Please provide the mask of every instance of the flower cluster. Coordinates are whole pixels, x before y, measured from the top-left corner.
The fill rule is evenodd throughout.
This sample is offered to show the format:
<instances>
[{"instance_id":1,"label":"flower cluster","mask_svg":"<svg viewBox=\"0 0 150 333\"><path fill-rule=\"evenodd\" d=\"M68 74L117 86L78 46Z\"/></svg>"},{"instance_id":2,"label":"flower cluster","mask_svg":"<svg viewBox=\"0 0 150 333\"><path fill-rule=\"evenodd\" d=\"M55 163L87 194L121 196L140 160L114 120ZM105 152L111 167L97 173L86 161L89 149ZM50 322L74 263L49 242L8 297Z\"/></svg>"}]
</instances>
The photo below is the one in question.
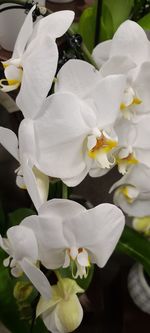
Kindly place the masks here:
<instances>
[{"instance_id":1,"label":"flower cluster","mask_svg":"<svg viewBox=\"0 0 150 333\"><path fill-rule=\"evenodd\" d=\"M105 265L116 245L124 227L124 216L120 209L110 204L101 204L94 208L87 210L78 203L65 199L55 199L47 201L48 197L50 178L60 179L65 184L72 187L78 185L88 174L92 177L100 177L116 166L121 175L121 179L113 185L112 190L116 189L114 196L115 204L119 206L130 215L138 217L145 215L150 215L150 188L148 180L150 172L150 144L149 140L150 98L148 87L150 82L150 44L143 29L134 22L126 21L119 27L112 40L101 43L93 50L93 58L97 64L97 68L85 61L73 59L64 64L55 78L58 62L58 51L56 39L66 32L73 21L74 13L70 11L57 12L40 19L37 23L33 23L32 15L36 7L33 6L26 18L16 42L12 58L7 61L3 62L5 78L0 81L1 90L7 92L20 87L16 102L22 113L24 118L20 123L18 137L9 129L0 126L0 142L15 158L19 163L16 183L22 188L26 188L39 214L31 216L23 220L20 225L12 227L7 231L7 238L0 237L0 246L7 252L8 257L4 262L4 266L10 266L12 275L17 277L24 272L41 295L37 308L37 316L41 314L46 327L53 332L71 332L81 323L83 312L76 294L84 291L75 283L77 278L86 278L91 264L97 264L100 268ZM63 279L59 276L57 285L51 286L45 271L52 270L56 271L60 268L71 267L72 279ZM68 309L72 309L72 316L67 317ZM48 96L50 89L54 92Z\"/></svg>"}]
</instances>

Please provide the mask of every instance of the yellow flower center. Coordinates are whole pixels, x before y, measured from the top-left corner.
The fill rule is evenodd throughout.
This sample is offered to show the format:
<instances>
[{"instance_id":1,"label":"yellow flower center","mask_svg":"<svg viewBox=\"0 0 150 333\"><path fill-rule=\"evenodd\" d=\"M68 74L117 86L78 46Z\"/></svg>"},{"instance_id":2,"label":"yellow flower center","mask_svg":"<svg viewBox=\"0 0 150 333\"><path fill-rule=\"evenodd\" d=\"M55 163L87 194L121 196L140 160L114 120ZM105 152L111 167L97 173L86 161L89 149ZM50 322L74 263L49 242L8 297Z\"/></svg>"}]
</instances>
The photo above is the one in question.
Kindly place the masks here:
<instances>
[{"instance_id":1,"label":"yellow flower center","mask_svg":"<svg viewBox=\"0 0 150 333\"><path fill-rule=\"evenodd\" d=\"M126 104L122 102L120 105L120 110L123 111L127 108L133 105L138 105L142 103L142 100L136 97L134 97L132 101L129 105L126 105Z\"/></svg>"},{"instance_id":2,"label":"yellow flower center","mask_svg":"<svg viewBox=\"0 0 150 333\"><path fill-rule=\"evenodd\" d=\"M118 192L122 193L124 196L124 197L129 204L132 204L137 197L138 197L139 193L139 191L135 186L131 185L127 185L125 186L121 186L118 190Z\"/></svg>"},{"instance_id":3,"label":"yellow flower center","mask_svg":"<svg viewBox=\"0 0 150 333\"><path fill-rule=\"evenodd\" d=\"M134 154L135 153L129 153L129 155L125 157L122 158L118 157L120 156L116 157L116 163L118 166L119 172L124 175L127 171L129 166L131 165L135 165L139 163L139 162L136 158Z\"/></svg>"},{"instance_id":4,"label":"yellow flower center","mask_svg":"<svg viewBox=\"0 0 150 333\"><path fill-rule=\"evenodd\" d=\"M117 146L117 141L109 139L104 136L104 134L103 134L98 138L97 139L96 145L92 148L92 149L88 151L88 156L91 158L95 159L97 155L97 153L102 152L102 153L106 153L106 154L110 151L115 147Z\"/></svg>"}]
</instances>

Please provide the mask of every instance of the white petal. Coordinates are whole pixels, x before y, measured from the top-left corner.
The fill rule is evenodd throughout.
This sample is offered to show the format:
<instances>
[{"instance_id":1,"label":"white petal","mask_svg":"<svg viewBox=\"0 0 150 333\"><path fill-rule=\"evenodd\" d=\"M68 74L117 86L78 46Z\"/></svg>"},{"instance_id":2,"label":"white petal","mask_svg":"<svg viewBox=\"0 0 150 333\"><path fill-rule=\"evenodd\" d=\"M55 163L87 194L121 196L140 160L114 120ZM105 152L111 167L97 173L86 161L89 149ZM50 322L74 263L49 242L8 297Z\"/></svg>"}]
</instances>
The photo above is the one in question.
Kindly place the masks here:
<instances>
[{"instance_id":1,"label":"white petal","mask_svg":"<svg viewBox=\"0 0 150 333\"><path fill-rule=\"evenodd\" d=\"M137 126L130 121L125 119L123 117L118 120L120 121L117 121L115 127L114 127L118 137L119 146L125 148L125 147L129 149L129 147L135 147L135 143L137 139Z\"/></svg>"},{"instance_id":2,"label":"white petal","mask_svg":"<svg viewBox=\"0 0 150 333\"><path fill-rule=\"evenodd\" d=\"M14 258L15 259L18 261L23 259L25 257L35 262L38 258L38 247L36 239L34 233L31 229L25 227L25 226L17 225L19 226L15 226L8 229L7 234L9 240L11 244L12 249Z\"/></svg>"},{"instance_id":3,"label":"white petal","mask_svg":"<svg viewBox=\"0 0 150 333\"><path fill-rule=\"evenodd\" d=\"M104 76L115 74L128 74L126 73L137 65L129 58L129 57L121 55L120 56L116 55L117 56L112 56L102 67L100 71L101 75Z\"/></svg>"},{"instance_id":4,"label":"white petal","mask_svg":"<svg viewBox=\"0 0 150 333\"><path fill-rule=\"evenodd\" d=\"M75 15L73 11L67 10L63 10L51 14L39 21L37 27L37 34L42 34L42 35L46 33L52 38L55 39L62 36L69 28L73 21Z\"/></svg>"},{"instance_id":5,"label":"white petal","mask_svg":"<svg viewBox=\"0 0 150 333\"><path fill-rule=\"evenodd\" d=\"M85 166L85 168L81 173L76 176L69 178L62 178L62 180L68 187L72 187L76 186L82 182L87 175L90 168L90 166Z\"/></svg>"},{"instance_id":6,"label":"white petal","mask_svg":"<svg viewBox=\"0 0 150 333\"><path fill-rule=\"evenodd\" d=\"M25 154L24 154L21 160L22 162L22 166L24 182L28 191L29 194L37 210L38 210L41 205L47 200L49 187L49 177L38 170L34 165L34 161L32 161L32 159Z\"/></svg>"},{"instance_id":7,"label":"white petal","mask_svg":"<svg viewBox=\"0 0 150 333\"><path fill-rule=\"evenodd\" d=\"M95 86L93 90L90 94L90 97L93 99L96 110L95 110L97 118L97 125L100 129L104 129L104 127L109 125L111 124L116 120L120 106L121 101L123 96L123 92L125 88L126 80L126 79L124 75L111 75L101 80L101 82Z\"/></svg>"},{"instance_id":8,"label":"white petal","mask_svg":"<svg viewBox=\"0 0 150 333\"><path fill-rule=\"evenodd\" d=\"M22 274L23 273L21 268L17 266L16 266L12 268L11 269L11 273L13 276L17 278L21 276Z\"/></svg>"},{"instance_id":9,"label":"white petal","mask_svg":"<svg viewBox=\"0 0 150 333\"><path fill-rule=\"evenodd\" d=\"M82 266L89 266L89 261L88 254L86 250L83 250L83 251L79 253L77 259L78 263Z\"/></svg>"},{"instance_id":10,"label":"white petal","mask_svg":"<svg viewBox=\"0 0 150 333\"><path fill-rule=\"evenodd\" d=\"M21 266L24 272L33 284L38 291L39 291L43 298L48 299L50 298L51 294L51 287L49 283L49 282L46 277L40 269L39 269L28 260L29 259L24 258L20 263Z\"/></svg>"},{"instance_id":11,"label":"white petal","mask_svg":"<svg viewBox=\"0 0 150 333\"><path fill-rule=\"evenodd\" d=\"M24 114L24 117L28 117L33 119L38 113L42 105L43 101L46 97L51 87L53 81L57 66L58 56L58 52L56 44L49 36L43 34L42 38L36 37L38 38L33 39L29 46L24 54L22 62L23 62L23 75L21 88L16 100L18 106Z\"/></svg>"},{"instance_id":12,"label":"white petal","mask_svg":"<svg viewBox=\"0 0 150 333\"><path fill-rule=\"evenodd\" d=\"M20 83L22 76L22 70L21 68L17 68L16 66L11 65L5 68L5 75L8 80L17 80L18 82L19 83Z\"/></svg>"},{"instance_id":13,"label":"white petal","mask_svg":"<svg viewBox=\"0 0 150 333\"><path fill-rule=\"evenodd\" d=\"M110 192L111 192L118 187L122 185L126 184L134 186L141 192L149 192L150 190L150 185L148 181L147 181L150 177L150 168L140 163L136 165L131 167L129 171L118 181L111 187Z\"/></svg>"},{"instance_id":14,"label":"white petal","mask_svg":"<svg viewBox=\"0 0 150 333\"><path fill-rule=\"evenodd\" d=\"M82 173L86 166L85 164L83 148L84 140L90 129L90 123L95 125L95 117L92 112L85 103L80 102L74 94L60 93L52 95L48 98L42 109L43 115L34 122L35 134L35 139L37 147L38 155L36 158L39 166L39 169L49 176L60 178L71 178L77 176Z\"/></svg>"},{"instance_id":15,"label":"white petal","mask_svg":"<svg viewBox=\"0 0 150 333\"><path fill-rule=\"evenodd\" d=\"M32 14L35 9L36 5L34 5L29 12L26 18L25 19L24 24L23 24L18 36L15 44L13 53L12 58L18 58L22 57L22 55L26 46L27 42L28 42L31 35L33 31L33 23Z\"/></svg>"},{"instance_id":16,"label":"white petal","mask_svg":"<svg viewBox=\"0 0 150 333\"><path fill-rule=\"evenodd\" d=\"M65 199L52 199L41 206L38 213L41 217L45 217L49 218L50 215L54 217L55 216L60 217L60 215L62 219L69 218L72 216L76 215L86 210L83 206L73 201Z\"/></svg>"},{"instance_id":17,"label":"white petal","mask_svg":"<svg viewBox=\"0 0 150 333\"><path fill-rule=\"evenodd\" d=\"M136 91L141 101L141 104L139 104L137 110L139 110L142 112L140 113L149 112L150 98L149 90L148 88L150 84L150 61L148 62L149 61L145 62L136 70L136 74L134 78L133 87L135 87L135 91Z\"/></svg>"},{"instance_id":18,"label":"white petal","mask_svg":"<svg viewBox=\"0 0 150 333\"><path fill-rule=\"evenodd\" d=\"M19 161L18 150L18 141L17 137L14 132L6 128L2 127L0 127L0 144L2 144L5 149L8 150L8 151L15 159Z\"/></svg>"},{"instance_id":19,"label":"white petal","mask_svg":"<svg viewBox=\"0 0 150 333\"><path fill-rule=\"evenodd\" d=\"M103 267L106 263L113 251L120 237L123 230L125 219L123 213L119 210L114 205L108 204L102 204L92 209L88 210L73 218L68 220L64 221L64 231L65 237L70 244L79 247L77 248L82 248L82 247L91 252L94 258L94 261L98 266ZM72 243L74 239L74 244Z\"/></svg>"},{"instance_id":20,"label":"white petal","mask_svg":"<svg viewBox=\"0 0 150 333\"><path fill-rule=\"evenodd\" d=\"M100 81L100 76L98 71L90 64L84 61L80 60L76 60L72 59L67 62L62 67L58 73L56 82L55 87L55 91L58 92L71 92L79 96L79 97L83 97L87 94L89 93L89 92L98 81Z\"/></svg>"},{"instance_id":21,"label":"white petal","mask_svg":"<svg viewBox=\"0 0 150 333\"><path fill-rule=\"evenodd\" d=\"M64 237L63 228L63 221L77 215L81 212L85 211L85 208L77 203L69 200L61 199L53 199L44 204L39 210L39 216L33 216L25 219L21 224L32 229L36 235L38 242L40 259L45 266L49 268L55 268L59 267L63 265L65 260L65 249L68 248L68 243Z\"/></svg>"},{"instance_id":22,"label":"white petal","mask_svg":"<svg viewBox=\"0 0 150 333\"><path fill-rule=\"evenodd\" d=\"M149 42L146 35L144 31L137 23L133 21L128 20L123 23L120 26L116 32L112 40L110 55L110 56L121 55L130 57L132 61L136 63L137 65L142 63L144 61L148 60L149 54Z\"/></svg>"},{"instance_id":23,"label":"white petal","mask_svg":"<svg viewBox=\"0 0 150 333\"><path fill-rule=\"evenodd\" d=\"M107 40L107 41L102 42L97 45L94 49L92 55L97 65L100 67L109 59L110 50L112 41L111 40Z\"/></svg>"},{"instance_id":24,"label":"white petal","mask_svg":"<svg viewBox=\"0 0 150 333\"><path fill-rule=\"evenodd\" d=\"M114 199L113 199L115 204L119 206L124 212L131 216L138 217L142 217L148 215L150 215L150 194L149 197L147 200L141 200L140 197L131 204L127 202L127 201L121 193L119 194L117 190L116 190L114 194Z\"/></svg>"},{"instance_id":25,"label":"white petal","mask_svg":"<svg viewBox=\"0 0 150 333\"><path fill-rule=\"evenodd\" d=\"M8 257L5 259L4 259L3 263L4 267L8 267L10 263L10 256Z\"/></svg>"}]
</instances>

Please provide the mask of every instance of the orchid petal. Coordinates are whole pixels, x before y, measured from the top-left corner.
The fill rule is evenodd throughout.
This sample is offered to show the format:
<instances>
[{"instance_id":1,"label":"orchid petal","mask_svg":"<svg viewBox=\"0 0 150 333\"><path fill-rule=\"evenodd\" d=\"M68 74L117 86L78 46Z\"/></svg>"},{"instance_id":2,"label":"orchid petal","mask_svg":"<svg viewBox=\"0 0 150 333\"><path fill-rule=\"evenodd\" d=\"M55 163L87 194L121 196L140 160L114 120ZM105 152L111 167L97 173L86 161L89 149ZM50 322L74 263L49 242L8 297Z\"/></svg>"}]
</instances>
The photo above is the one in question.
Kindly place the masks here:
<instances>
[{"instance_id":1,"label":"orchid petal","mask_svg":"<svg viewBox=\"0 0 150 333\"><path fill-rule=\"evenodd\" d=\"M52 310L53 312L54 306L55 306L60 302L61 298L57 298L53 299L52 298L48 301L44 299L41 297L37 305L36 312L36 317L40 316L40 315L48 310L49 314L50 314ZM54 285L53 287L52 285L52 293L53 291Z\"/></svg>"},{"instance_id":2,"label":"orchid petal","mask_svg":"<svg viewBox=\"0 0 150 333\"><path fill-rule=\"evenodd\" d=\"M13 65L10 65L6 67L5 70L5 75L8 81L9 80L16 81L20 82L22 77L22 70L21 68L17 68L17 67Z\"/></svg>"},{"instance_id":3,"label":"orchid petal","mask_svg":"<svg viewBox=\"0 0 150 333\"><path fill-rule=\"evenodd\" d=\"M149 198L146 199L148 200L141 200L140 198L135 200L132 204L128 203L126 199L124 198L123 194L118 192L118 190L116 190L114 194L114 198L113 199L115 204L118 206L126 213L130 216L139 217L143 217L143 215L150 215L150 195L149 193Z\"/></svg>"},{"instance_id":4,"label":"orchid petal","mask_svg":"<svg viewBox=\"0 0 150 333\"><path fill-rule=\"evenodd\" d=\"M81 173L76 176L69 178L62 178L62 181L69 187L74 187L81 183L87 175L89 171L90 167L91 166L85 166L85 168Z\"/></svg>"},{"instance_id":5,"label":"orchid petal","mask_svg":"<svg viewBox=\"0 0 150 333\"><path fill-rule=\"evenodd\" d=\"M22 165L24 182L28 191L29 194L37 210L38 210L41 205L47 200L49 187L49 177L38 170L34 165L34 160L33 162L31 157L24 154L22 158Z\"/></svg>"},{"instance_id":6,"label":"orchid petal","mask_svg":"<svg viewBox=\"0 0 150 333\"><path fill-rule=\"evenodd\" d=\"M56 315L55 320L56 326L59 332L71 332L75 330L80 324L83 318L83 310L78 298L76 295L72 295L67 301L68 302L62 300L57 306L56 311L57 317ZM69 312L69 311L71 311L70 315Z\"/></svg>"},{"instance_id":7,"label":"orchid petal","mask_svg":"<svg viewBox=\"0 0 150 333\"><path fill-rule=\"evenodd\" d=\"M46 277L40 269L39 269L27 259L25 258L19 262L22 269L29 279L33 284L38 291L39 291L43 298L48 299L51 297L51 287Z\"/></svg>"},{"instance_id":8,"label":"orchid petal","mask_svg":"<svg viewBox=\"0 0 150 333\"><path fill-rule=\"evenodd\" d=\"M149 61L145 62L135 71L135 74L133 80L133 87L135 87L135 91L137 92L139 97L140 97L141 102L138 106L136 111L141 110L142 114L144 112L149 112L150 98L149 90L150 89L146 88L150 86L150 61L148 62Z\"/></svg>"},{"instance_id":9,"label":"orchid petal","mask_svg":"<svg viewBox=\"0 0 150 333\"><path fill-rule=\"evenodd\" d=\"M18 145L18 141L17 137L14 132L9 129L2 127L0 127L0 142L5 149L17 160L19 161L19 154Z\"/></svg>"},{"instance_id":10,"label":"orchid petal","mask_svg":"<svg viewBox=\"0 0 150 333\"><path fill-rule=\"evenodd\" d=\"M61 178L69 178L74 177L82 173L86 166L85 164L83 148L84 140L90 130L90 125L95 126L95 117L92 112L85 103L81 102L75 95L67 93L59 93L48 97L41 111L44 114L34 122L35 134L35 138L38 151L37 161L41 171L50 176Z\"/></svg>"},{"instance_id":11,"label":"orchid petal","mask_svg":"<svg viewBox=\"0 0 150 333\"><path fill-rule=\"evenodd\" d=\"M77 203L69 200L61 199L53 199L42 205L39 210L39 216L33 216L25 219L22 223L22 225L32 229L36 235L38 243L39 249L39 253L40 259L44 265L48 268L54 269L59 267L63 265L65 258L65 253L61 250L68 248L68 244L64 237L63 230L62 220L69 219L73 216L75 216L86 210L85 208Z\"/></svg>"},{"instance_id":12,"label":"orchid petal","mask_svg":"<svg viewBox=\"0 0 150 333\"><path fill-rule=\"evenodd\" d=\"M112 56L102 67L100 71L100 74L103 76L111 75L116 74L126 74L129 70L133 69L136 65L129 57L121 55L115 55L117 56Z\"/></svg>"},{"instance_id":13,"label":"orchid petal","mask_svg":"<svg viewBox=\"0 0 150 333\"><path fill-rule=\"evenodd\" d=\"M121 101L123 97L123 93L126 83L126 79L124 75L111 75L105 78L93 88L93 91L91 91L90 96L93 99L96 110L95 110L97 117L98 126L102 129L106 126L110 125L116 120L120 106Z\"/></svg>"},{"instance_id":14,"label":"orchid petal","mask_svg":"<svg viewBox=\"0 0 150 333\"><path fill-rule=\"evenodd\" d=\"M57 12L56 12L49 15L43 19L39 21L36 28L37 28L37 34L45 34L45 31L51 38L55 39L60 37L68 30L74 19L74 12L69 10L62 10Z\"/></svg>"},{"instance_id":15,"label":"orchid petal","mask_svg":"<svg viewBox=\"0 0 150 333\"><path fill-rule=\"evenodd\" d=\"M123 22L118 29L114 35L112 41L110 53L110 57L118 55L122 55L125 56L130 57L132 61L139 65L144 61L148 60L149 56L149 42L146 35L144 31L137 23L133 21L128 20L124 22Z\"/></svg>"},{"instance_id":16,"label":"orchid petal","mask_svg":"<svg viewBox=\"0 0 150 333\"><path fill-rule=\"evenodd\" d=\"M34 9L35 11L36 5L34 5L29 12L25 19L24 24L23 24L19 33L15 44L13 53L12 58L21 58L26 46L29 39L30 38L33 31L33 20L32 16Z\"/></svg>"},{"instance_id":17,"label":"orchid petal","mask_svg":"<svg viewBox=\"0 0 150 333\"><path fill-rule=\"evenodd\" d=\"M17 97L16 102L18 106L21 110L26 118L35 118L41 108L44 99L47 95L51 87L53 81L57 66L58 56L58 52L56 44L48 35L43 35L42 38L37 37L31 42L23 56L22 62L24 71L23 74L22 82L20 91Z\"/></svg>"},{"instance_id":18,"label":"orchid petal","mask_svg":"<svg viewBox=\"0 0 150 333\"><path fill-rule=\"evenodd\" d=\"M150 192L150 186L148 181L147 181L150 177L150 168L146 166L143 164L136 164L136 165L131 167L130 169L120 180L113 184L113 185L110 190L110 192L111 192L118 187L126 184L129 185L134 186L140 191L144 191L145 193Z\"/></svg>"},{"instance_id":19,"label":"orchid petal","mask_svg":"<svg viewBox=\"0 0 150 333\"><path fill-rule=\"evenodd\" d=\"M59 218L60 215L62 219L71 218L69 217L77 215L80 213L86 211L86 209L81 205L71 200L63 199L52 199L41 206L38 212L40 216L49 218L49 216L52 216L52 220L54 218Z\"/></svg>"},{"instance_id":20,"label":"orchid petal","mask_svg":"<svg viewBox=\"0 0 150 333\"><path fill-rule=\"evenodd\" d=\"M107 40L107 41L102 42L97 45L94 49L92 55L96 63L99 67L100 68L109 58L109 57L111 46L112 41L111 40Z\"/></svg>"},{"instance_id":21,"label":"orchid petal","mask_svg":"<svg viewBox=\"0 0 150 333\"><path fill-rule=\"evenodd\" d=\"M66 64L64 64L58 73L56 82L55 87L55 91L58 92L71 92L79 96L79 97L83 97L87 94L89 93L89 92L98 81L100 81L100 76L98 71L90 64L82 60L78 60L72 59L73 60L69 60Z\"/></svg>"},{"instance_id":22,"label":"orchid petal","mask_svg":"<svg viewBox=\"0 0 150 333\"><path fill-rule=\"evenodd\" d=\"M85 211L76 217L72 217L72 219L68 219L64 221L64 234L66 239L70 245L74 244L73 241L77 243L75 245L78 249L82 247L90 251L94 255L93 260L98 266L103 267L106 263L113 251L120 237L124 227L125 219L123 213L119 210L114 205L108 204L102 204L87 211Z\"/></svg>"},{"instance_id":23,"label":"orchid petal","mask_svg":"<svg viewBox=\"0 0 150 333\"><path fill-rule=\"evenodd\" d=\"M7 234L9 240L11 245L12 250L14 254L15 259L18 261L22 260L25 257L33 261L37 261L38 257L38 247L36 239L33 231L29 228L27 228L24 226L18 225L20 226L15 226L8 229Z\"/></svg>"}]
</instances>

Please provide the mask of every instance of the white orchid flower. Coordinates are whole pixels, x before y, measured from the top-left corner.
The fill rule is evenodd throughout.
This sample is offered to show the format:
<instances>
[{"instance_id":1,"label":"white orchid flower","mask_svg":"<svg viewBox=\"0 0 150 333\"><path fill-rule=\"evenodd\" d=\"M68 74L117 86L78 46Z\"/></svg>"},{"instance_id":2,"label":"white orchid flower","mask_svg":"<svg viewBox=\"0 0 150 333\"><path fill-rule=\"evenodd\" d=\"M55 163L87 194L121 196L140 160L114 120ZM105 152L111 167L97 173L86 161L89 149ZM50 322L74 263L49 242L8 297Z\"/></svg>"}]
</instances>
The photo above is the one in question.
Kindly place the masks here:
<instances>
[{"instance_id":1,"label":"white orchid flower","mask_svg":"<svg viewBox=\"0 0 150 333\"><path fill-rule=\"evenodd\" d=\"M8 229L7 234L7 238L2 238L0 234L0 246L9 256L3 262L5 267L8 267L10 265L12 275L15 277L18 277L24 272L31 281L35 287L40 293L43 297L49 299L51 292L50 285L46 277L42 272L36 265L38 261L38 246L34 232L30 229L24 226L15 226Z\"/></svg>"},{"instance_id":2,"label":"white orchid flower","mask_svg":"<svg viewBox=\"0 0 150 333\"><path fill-rule=\"evenodd\" d=\"M113 185L110 191L112 191L117 188L117 189L114 194L114 201L115 205L119 206L124 212L131 216L139 217L143 217L143 213L146 217L146 215L150 215L150 186L149 182L150 174L150 168L142 164L135 164L137 165L131 167L125 175L118 181Z\"/></svg>"},{"instance_id":3,"label":"white orchid flower","mask_svg":"<svg viewBox=\"0 0 150 333\"><path fill-rule=\"evenodd\" d=\"M85 291L79 287L75 281L67 278L65 278L58 281L57 285L52 286L52 295L51 299L47 301L41 297L39 302L37 306L36 313L37 316L42 315L42 318L47 329L53 333L68 333L74 331L80 324L82 320L83 316L83 310L78 298L76 294L78 293L82 293Z\"/></svg>"},{"instance_id":4,"label":"white orchid flower","mask_svg":"<svg viewBox=\"0 0 150 333\"><path fill-rule=\"evenodd\" d=\"M41 107L43 100L47 95L51 87L57 67L58 57L58 51L55 39L63 35L68 29L74 18L74 13L71 11L62 11L51 14L37 22L33 28L33 23L32 14L36 6L33 6L26 18L18 36L13 53L12 58L7 61L3 62L5 72L6 80L1 80L0 83L2 91L8 91L16 89L21 84L21 88L16 101L18 106L23 113L24 117L33 118L37 114Z\"/></svg>"},{"instance_id":5,"label":"white orchid flower","mask_svg":"<svg viewBox=\"0 0 150 333\"><path fill-rule=\"evenodd\" d=\"M4 127L0 127L0 142L17 161L19 162L20 166L16 171L17 175L17 179L16 181L18 186L23 189L27 189L36 208L37 209L47 200L49 187L49 177L44 174L36 167L35 154L35 148L36 150L34 139L32 128L32 125L28 119L24 119L20 124L19 133L19 140L14 132Z\"/></svg>"},{"instance_id":6,"label":"white orchid flower","mask_svg":"<svg viewBox=\"0 0 150 333\"><path fill-rule=\"evenodd\" d=\"M145 164L146 166L150 167L150 143L149 139L150 135L150 126L149 128L150 116L148 115L146 116L140 117L140 121L134 123L128 120L122 118L117 121L114 127L116 133L118 137L118 150L115 155L116 161L120 173L125 174L130 166L139 163Z\"/></svg>"},{"instance_id":7,"label":"white orchid flower","mask_svg":"<svg viewBox=\"0 0 150 333\"><path fill-rule=\"evenodd\" d=\"M137 66L141 65L144 61L149 61L150 51L150 43L143 29L135 21L127 20L121 24L115 33L112 39L101 43L97 45L93 51L93 55L94 59L100 68L103 64L108 65L108 71L106 75L110 74L110 70L117 72L117 56L118 58L118 73L125 72L125 65L126 63L126 70L131 69L131 66ZM126 61L121 64L121 59ZM104 69L106 70L106 65ZM127 63L129 66L128 68Z\"/></svg>"},{"instance_id":8,"label":"white orchid flower","mask_svg":"<svg viewBox=\"0 0 150 333\"><path fill-rule=\"evenodd\" d=\"M150 54L150 44L144 31L137 23L127 20L129 21L123 22L114 35L113 40L101 43L95 48L93 52L93 56L96 62L101 66L100 73L104 77L111 74L119 74L123 73L127 75L127 85L124 92L124 96L120 106L120 113L127 119L131 119L142 113L149 112L149 105L150 99L149 94L148 87L150 83L150 64L149 60Z\"/></svg>"},{"instance_id":9,"label":"white orchid flower","mask_svg":"<svg viewBox=\"0 0 150 333\"><path fill-rule=\"evenodd\" d=\"M124 226L124 217L121 211L113 205L109 204L102 204L87 211L84 207L77 203L69 200L61 199L53 199L42 205L39 210L38 216L32 216L23 220L21 225L31 228L34 232L37 239L39 250L39 256L40 260L45 267L49 269L56 269L60 267L69 267L72 262L76 266L72 269L72 273L75 278L79 276L81 278L87 276L90 263L95 263L100 267L104 266L112 253L118 241Z\"/></svg>"},{"instance_id":10,"label":"white orchid flower","mask_svg":"<svg viewBox=\"0 0 150 333\"><path fill-rule=\"evenodd\" d=\"M66 75L66 92L59 92L47 98L43 104L40 112L33 125L35 133L37 151L40 152L37 157L39 169L49 176L60 178L69 186L74 186L80 183L90 170L90 174L93 169L100 175L110 169L115 162L112 153L118 142L116 134L113 129L113 125L116 119L125 84L125 77L121 75L114 75L99 81L95 84L94 89L90 86L90 100L85 99L78 96L79 92L76 79L74 80L77 93L67 92L68 86L67 82L71 83ZM83 68L83 72L87 66L91 76L95 77L95 70L92 66L80 61L78 66ZM84 84L84 79L80 83L79 88ZM77 63L70 62L72 69L72 65ZM60 82L60 78L58 78L58 85ZM85 91L89 88L85 86ZM73 90L73 84L70 90Z\"/></svg>"}]
</instances>

